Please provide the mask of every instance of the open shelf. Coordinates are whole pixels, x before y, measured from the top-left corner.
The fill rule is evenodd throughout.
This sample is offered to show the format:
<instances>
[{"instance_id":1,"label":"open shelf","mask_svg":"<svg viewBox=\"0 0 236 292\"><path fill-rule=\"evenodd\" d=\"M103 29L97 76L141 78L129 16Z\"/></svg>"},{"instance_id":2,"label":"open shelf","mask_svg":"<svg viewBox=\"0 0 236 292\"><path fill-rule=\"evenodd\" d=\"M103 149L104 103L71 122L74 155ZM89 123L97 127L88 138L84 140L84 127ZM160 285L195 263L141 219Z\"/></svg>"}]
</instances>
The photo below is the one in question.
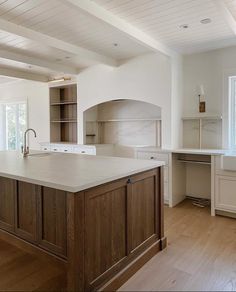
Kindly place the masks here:
<instances>
[{"instance_id":1,"label":"open shelf","mask_svg":"<svg viewBox=\"0 0 236 292\"><path fill-rule=\"evenodd\" d=\"M75 101L68 101L66 102L58 102L52 103L49 105L53 106L66 105L75 105L78 103Z\"/></svg>"},{"instance_id":2,"label":"open shelf","mask_svg":"<svg viewBox=\"0 0 236 292\"><path fill-rule=\"evenodd\" d=\"M181 119L184 120L201 120L199 119L204 120L222 120L222 116L214 115L206 115L200 116L201 115L197 116L186 116Z\"/></svg>"},{"instance_id":3,"label":"open shelf","mask_svg":"<svg viewBox=\"0 0 236 292\"><path fill-rule=\"evenodd\" d=\"M144 118L138 119L138 118L136 119L114 119L100 120L96 121L99 122L132 122L147 121L159 121L162 119L160 118L152 118L154 119L150 118Z\"/></svg>"},{"instance_id":4,"label":"open shelf","mask_svg":"<svg viewBox=\"0 0 236 292\"><path fill-rule=\"evenodd\" d=\"M77 84L70 84L70 85L54 87L50 88L50 141L53 142L77 143Z\"/></svg>"},{"instance_id":5,"label":"open shelf","mask_svg":"<svg viewBox=\"0 0 236 292\"><path fill-rule=\"evenodd\" d=\"M190 116L186 116L182 117L183 125L183 148L191 148L200 149L205 148L209 149L222 148L222 116L217 114L210 114L203 113Z\"/></svg>"},{"instance_id":6,"label":"open shelf","mask_svg":"<svg viewBox=\"0 0 236 292\"><path fill-rule=\"evenodd\" d=\"M52 123L77 123L77 120L51 120Z\"/></svg>"}]
</instances>

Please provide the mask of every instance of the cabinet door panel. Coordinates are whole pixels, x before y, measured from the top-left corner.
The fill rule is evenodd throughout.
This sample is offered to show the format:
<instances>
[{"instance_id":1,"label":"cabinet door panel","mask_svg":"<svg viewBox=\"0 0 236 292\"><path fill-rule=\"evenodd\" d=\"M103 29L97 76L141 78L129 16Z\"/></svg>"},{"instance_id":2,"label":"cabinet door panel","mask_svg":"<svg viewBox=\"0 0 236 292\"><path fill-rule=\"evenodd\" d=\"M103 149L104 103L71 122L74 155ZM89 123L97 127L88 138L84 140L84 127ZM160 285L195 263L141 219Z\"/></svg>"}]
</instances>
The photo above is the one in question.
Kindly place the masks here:
<instances>
[{"instance_id":1,"label":"cabinet door panel","mask_svg":"<svg viewBox=\"0 0 236 292\"><path fill-rule=\"evenodd\" d=\"M155 235L156 231L156 197L157 193L156 182L156 172L148 172L143 174L141 174L132 178L132 182L129 188L128 198L128 202L129 234L129 248L131 252L154 235Z\"/></svg>"},{"instance_id":2,"label":"cabinet door panel","mask_svg":"<svg viewBox=\"0 0 236 292\"><path fill-rule=\"evenodd\" d=\"M99 276L100 276L112 267L114 268L127 254L126 235L126 210L127 190L126 181L119 183L107 184L106 186L95 188L91 191L85 193L85 245L86 249L85 258L85 273L86 277L85 282L85 288L92 287L94 281L97 279L99 283Z\"/></svg>"},{"instance_id":3,"label":"cabinet door panel","mask_svg":"<svg viewBox=\"0 0 236 292\"><path fill-rule=\"evenodd\" d=\"M66 221L66 192L45 187L43 186L39 201L39 242L41 246L57 254L66 256Z\"/></svg>"},{"instance_id":4,"label":"cabinet door panel","mask_svg":"<svg viewBox=\"0 0 236 292\"><path fill-rule=\"evenodd\" d=\"M18 184L16 199L16 233L21 237L25 239L33 242L37 242L37 194L41 188L32 184L19 181Z\"/></svg>"},{"instance_id":5,"label":"cabinet door panel","mask_svg":"<svg viewBox=\"0 0 236 292\"><path fill-rule=\"evenodd\" d=\"M16 181L11 179L0 177L0 228L4 229L4 230L13 232L14 230L14 221L15 201L16 185Z\"/></svg>"},{"instance_id":6,"label":"cabinet door panel","mask_svg":"<svg viewBox=\"0 0 236 292\"><path fill-rule=\"evenodd\" d=\"M217 174L216 179L216 198L215 207L219 210L227 211L232 212L236 212L236 195L235 191L236 187L236 181L235 177L225 176L218 176Z\"/></svg>"}]
</instances>

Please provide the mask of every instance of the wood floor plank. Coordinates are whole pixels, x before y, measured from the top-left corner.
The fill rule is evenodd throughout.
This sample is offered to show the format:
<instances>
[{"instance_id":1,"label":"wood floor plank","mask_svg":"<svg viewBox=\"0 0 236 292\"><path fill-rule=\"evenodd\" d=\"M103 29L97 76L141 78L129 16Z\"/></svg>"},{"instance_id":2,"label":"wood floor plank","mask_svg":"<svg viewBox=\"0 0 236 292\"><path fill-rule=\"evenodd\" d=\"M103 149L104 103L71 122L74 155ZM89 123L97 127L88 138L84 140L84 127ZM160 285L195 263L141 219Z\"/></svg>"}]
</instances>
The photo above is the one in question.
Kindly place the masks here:
<instances>
[{"instance_id":1,"label":"wood floor plank","mask_svg":"<svg viewBox=\"0 0 236 292\"><path fill-rule=\"evenodd\" d=\"M64 291L65 285L65 268L64 264L60 265L53 260L50 261L46 255L44 259L44 257L29 253L2 240L0 240L0 291Z\"/></svg>"},{"instance_id":2,"label":"wood floor plank","mask_svg":"<svg viewBox=\"0 0 236 292\"><path fill-rule=\"evenodd\" d=\"M210 217L210 210L207 208L202 209L192 205L190 201L185 201L175 208L171 208L165 207L165 228L168 241L168 247L152 259L119 289L119 291L236 291L236 220L219 216L215 217Z\"/></svg>"}]
</instances>

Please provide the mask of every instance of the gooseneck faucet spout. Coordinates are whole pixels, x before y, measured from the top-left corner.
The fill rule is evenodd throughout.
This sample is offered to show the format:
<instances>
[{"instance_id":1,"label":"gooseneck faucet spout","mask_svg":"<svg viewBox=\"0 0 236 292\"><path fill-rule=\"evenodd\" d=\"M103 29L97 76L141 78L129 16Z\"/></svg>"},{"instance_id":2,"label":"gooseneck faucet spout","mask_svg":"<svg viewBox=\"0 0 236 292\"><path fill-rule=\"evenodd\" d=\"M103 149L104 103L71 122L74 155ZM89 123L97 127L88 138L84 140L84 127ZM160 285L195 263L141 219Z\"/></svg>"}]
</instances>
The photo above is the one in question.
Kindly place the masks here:
<instances>
[{"instance_id":1,"label":"gooseneck faucet spout","mask_svg":"<svg viewBox=\"0 0 236 292\"><path fill-rule=\"evenodd\" d=\"M27 129L24 133L24 143L22 147L21 146L23 157L27 157L29 153L29 146L27 146L27 133L31 131L34 133L35 139L37 136L36 131L34 129L31 128Z\"/></svg>"}]
</instances>

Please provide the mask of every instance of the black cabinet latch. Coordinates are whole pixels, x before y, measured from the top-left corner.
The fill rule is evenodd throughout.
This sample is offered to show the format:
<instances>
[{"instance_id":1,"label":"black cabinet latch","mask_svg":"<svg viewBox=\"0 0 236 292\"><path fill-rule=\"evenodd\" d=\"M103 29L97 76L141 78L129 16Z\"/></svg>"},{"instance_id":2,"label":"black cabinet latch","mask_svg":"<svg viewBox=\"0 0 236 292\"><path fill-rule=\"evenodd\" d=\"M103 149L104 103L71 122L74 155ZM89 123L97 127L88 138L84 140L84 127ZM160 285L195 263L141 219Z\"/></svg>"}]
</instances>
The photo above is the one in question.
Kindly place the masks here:
<instances>
[{"instance_id":1,"label":"black cabinet latch","mask_svg":"<svg viewBox=\"0 0 236 292\"><path fill-rule=\"evenodd\" d=\"M127 184L132 184L132 181L130 177L127 181Z\"/></svg>"}]
</instances>

